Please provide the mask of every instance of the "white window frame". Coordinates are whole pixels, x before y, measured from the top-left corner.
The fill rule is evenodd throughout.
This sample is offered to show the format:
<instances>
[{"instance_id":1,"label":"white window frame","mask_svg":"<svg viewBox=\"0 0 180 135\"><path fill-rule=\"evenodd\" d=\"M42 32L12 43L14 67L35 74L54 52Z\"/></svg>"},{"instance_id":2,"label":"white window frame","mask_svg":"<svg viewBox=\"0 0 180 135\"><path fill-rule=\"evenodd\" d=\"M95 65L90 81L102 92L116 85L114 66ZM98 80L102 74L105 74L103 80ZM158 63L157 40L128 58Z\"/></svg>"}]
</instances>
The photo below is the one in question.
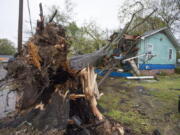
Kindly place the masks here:
<instances>
[{"instance_id":1,"label":"white window frame","mask_svg":"<svg viewBox=\"0 0 180 135\"><path fill-rule=\"evenodd\" d=\"M147 54L150 54L152 55L153 51L153 45L151 44L147 44L146 49ZM152 47L149 47L150 46ZM151 53L149 53L149 52L150 52Z\"/></svg>"},{"instance_id":2,"label":"white window frame","mask_svg":"<svg viewBox=\"0 0 180 135\"><path fill-rule=\"evenodd\" d=\"M153 44L148 43L147 45L146 43L146 55L147 53L146 58L148 59L152 58L153 52Z\"/></svg>"},{"instance_id":3,"label":"white window frame","mask_svg":"<svg viewBox=\"0 0 180 135\"><path fill-rule=\"evenodd\" d=\"M168 59L171 60L173 59L173 50L174 49L170 48L168 50ZM171 55L171 59L170 56L170 50L172 50L171 53L172 51Z\"/></svg>"}]
</instances>

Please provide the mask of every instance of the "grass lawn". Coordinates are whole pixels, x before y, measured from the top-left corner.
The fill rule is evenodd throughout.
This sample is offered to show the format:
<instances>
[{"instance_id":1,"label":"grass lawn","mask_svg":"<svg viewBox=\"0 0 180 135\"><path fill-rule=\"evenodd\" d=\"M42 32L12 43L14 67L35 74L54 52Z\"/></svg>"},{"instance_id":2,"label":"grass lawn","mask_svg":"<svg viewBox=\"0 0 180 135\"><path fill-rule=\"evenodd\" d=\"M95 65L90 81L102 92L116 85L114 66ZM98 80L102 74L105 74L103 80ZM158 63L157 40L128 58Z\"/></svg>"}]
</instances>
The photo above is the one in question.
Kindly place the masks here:
<instances>
[{"instance_id":1,"label":"grass lawn","mask_svg":"<svg viewBox=\"0 0 180 135\"><path fill-rule=\"evenodd\" d=\"M179 135L180 131L180 115L177 111L178 101L178 95L180 95L180 90L175 90L180 88L180 75L175 75L168 76L158 76L159 81L154 82L136 81L131 81L123 79L108 79L103 85L100 89L104 94L100 100L98 104L105 109L104 115L109 116L128 126L133 129L135 133L139 135L142 134L152 134L153 130L157 129L164 135L169 135L167 134L175 135Z\"/></svg>"},{"instance_id":2,"label":"grass lawn","mask_svg":"<svg viewBox=\"0 0 180 135\"><path fill-rule=\"evenodd\" d=\"M175 75L165 76L158 76L159 81L150 83L144 82L140 82L134 81L132 85L132 86L136 86L140 85L143 86L148 89L156 89L156 91L151 91L151 94L155 96L160 98L161 99L175 101L179 100L178 99L178 95L180 95L180 79L180 75L176 74ZM175 90L178 89L179 89L179 90Z\"/></svg>"}]
</instances>

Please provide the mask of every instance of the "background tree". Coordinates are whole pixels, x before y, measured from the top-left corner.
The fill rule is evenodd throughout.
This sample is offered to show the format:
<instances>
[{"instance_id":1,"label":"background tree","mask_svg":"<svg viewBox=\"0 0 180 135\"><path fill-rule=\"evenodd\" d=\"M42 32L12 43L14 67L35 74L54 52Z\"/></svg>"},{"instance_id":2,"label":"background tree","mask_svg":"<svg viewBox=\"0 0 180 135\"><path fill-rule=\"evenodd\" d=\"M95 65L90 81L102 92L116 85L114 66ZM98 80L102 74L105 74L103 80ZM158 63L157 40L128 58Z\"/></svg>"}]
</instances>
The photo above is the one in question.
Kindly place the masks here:
<instances>
[{"instance_id":1,"label":"background tree","mask_svg":"<svg viewBox=\"0 0 180 135\"><path fill-rule=\"evenodd\" d=\"M79 54L90 53L96 50L101 48L105 43L106 42L104 38L104 34L106 34L93 22L92 24L92 22L81 27L78 27L74 21L67 26L67 34L70 38L71 43L71 47L70 49L73 55Z\"/></svg>"},{"instance_id":2,"label":"background tree","mask_svg":"<svg viewBox=\"0 0 180 135\"><path fill-rule=\"evenodd\" d=\"M146 17L149 12L155 9L157 9L157 10L146 22L142 27L146 26L151 30L159 28L166 26L172 29L174 33L176 29L180 27L180 5L179 7L180 3L179 0L142 0L139 2L139 0L130 0L127 2L126 0L125 2L120 8L119 15L120 21L124 24L126 23L132 14L133 13L141 8L143 4L143 11L142 9L136 17L136 18L133 23L135 24L143 18ZM142 3L142 5L136 3L139 3L137 2ZM139 30L142 30L140 27ZM140 33L142 33L141 31ZM137 32L137 29L136 30Z\"/></svg>"},{"instance_id":3,"label":"background tree","mask_svg":"<svg viewBox=\"0 0 180 135\"><path fill-rule=\"evenodd\" d=\"M7 39L0 39L0 55L12 55L16 53L16 50L13 43L9 40Z\"/></svg>"},{"instance_id":4,"label":"background tree","mask_svg":"<svg viewBox=\"0 0 180 135\"><path fill-rule=\"evenodd\" d=\"M155 5L157 9L158 7L158 13L157 11L158 16L160 16L165 23L170 27L174 25L176 24L174 23L180 22L180 10L178 6L179 1L177 0L161 0L159 4L155 4L154 7Z\"/></svg>"},{"instance_id":5,"label":"background tree","mask_svg":"<svg viewBox=\"0 0 180 135\"><path fill-rule=\"evenodd\" d=\"M75 55L80 54L89 53L98 49L102 47L105 43L104 37L105 33L105 32L100 29L96 24L95 22L91 22L87 23L80 27L77 25L75 20L73 20L74 12L73 14L74 7L73 3L69 0L65 0L64 8L56 7L58 6L53 6L51 7L48 15L47 16L47 22L55 12L56 11L57 11L56 16L55 16L53 21L57 23L58 24L64 25L66 28L66 32L68 37L70 37L70 55Z\"/></svg>"},{"instance_id":6,"label":"background tree","mask_svg":"<svg viewBox=\"0 0 180 135\"><path fill-rule=\"evenodd\" d=\"M180 51L177 51L177 59L180 59Z\"/></svg>"},{"instance_id":7,"label":"background tree","mask_svg":"<svg viewBox=\"0 0 180 135\"><path fill-rule=\"evenodd\" d=\"M53 20L55 22L62 25L67 25L72 22L74 14L73 12L74 8L74 5L71 0L64 0L64 5L65 6L61 7L54 5L51 7L50 6L49 12L46 18L47 20L48 21L52 16L55 12L56 10L57 12L57 13Z\"/></svg>"},{"instance_id":8,"label":"background tree","mask_svg":"<svg viewBox=\"0 0 180 135\"><path fill-rule=\"evenodd\" d=\"M160 28L165 27L167 26L165 22L160 18L156 16L151 16L153 17L150 17L141 25L137 27L132 31L131 30L129 34L137 35L141 35L146 32L148 31L155 30ZM138 23L142 22L144 18L143 18L139 16L140 17L136 17L136 18L132 23L130 27L131 28L132 28L138 24Z\"/></svg>"}]
</instances>

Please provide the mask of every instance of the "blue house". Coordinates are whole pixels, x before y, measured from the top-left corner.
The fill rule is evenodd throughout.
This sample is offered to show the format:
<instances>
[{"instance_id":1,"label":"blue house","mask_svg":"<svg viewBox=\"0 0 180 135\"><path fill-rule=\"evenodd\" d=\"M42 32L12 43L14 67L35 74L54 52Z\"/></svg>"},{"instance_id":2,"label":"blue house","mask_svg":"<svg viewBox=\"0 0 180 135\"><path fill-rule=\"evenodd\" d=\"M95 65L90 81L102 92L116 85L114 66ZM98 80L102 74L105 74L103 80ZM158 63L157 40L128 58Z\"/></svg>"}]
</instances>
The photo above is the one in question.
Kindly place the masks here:
<instances>
[{"instance_id":1,"label":"blue house","mask_svg":"<svg viewBox=\"0 0 180 135\"><path fill-rule=\"evenodd\" d=\"M166 27L163 28L144 33L141 37L139 42L137 46L138 46L139 50L137 55L139 56L137 60L137 65L141 73L147 75L153 75L158 73L163 72L170 74L170 73L174 73L174 68L175 70L177 58L176 57L176 53L179 47L179 45L177 41L171 31Z\"/></svg>"}]
</instances>

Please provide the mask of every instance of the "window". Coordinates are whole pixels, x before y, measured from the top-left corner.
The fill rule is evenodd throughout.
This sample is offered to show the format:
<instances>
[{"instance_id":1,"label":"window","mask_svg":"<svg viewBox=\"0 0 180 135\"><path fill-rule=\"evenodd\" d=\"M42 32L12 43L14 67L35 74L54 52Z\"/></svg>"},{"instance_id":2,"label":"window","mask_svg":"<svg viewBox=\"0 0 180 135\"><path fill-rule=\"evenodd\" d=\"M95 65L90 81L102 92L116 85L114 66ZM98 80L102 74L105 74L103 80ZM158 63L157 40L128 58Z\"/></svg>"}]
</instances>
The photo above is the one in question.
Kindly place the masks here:
<instances>
[{"instance_id":1,"label":"window","mask_svg":"<svg viewBox=\"0 0 180 135\"><path fill-rule=\"evenodd\" d=\"M152 58L153 50L153 45L149 44L147 44L146 49L146 55L147 53L146 57L147 59L151 59Z\"/></svg>"},{"instance_id":2,"label":"window","mask_svg":"<svg viewBox=\"0 0 180 135\"><path fill-rule=\"evenodd\" d=\"M146 51L148 55L152 55L153 49L153 45L149 44L147 46L147 50Z\"/></svg>"},{"instance_id":3,"label":"window","mask_svg":"<svg viewBox=\"0 0 180 135\"><path fill-rule=\"evenodd\" d=\"M172 49L169 49L169 60L171 60L172 59L173 51Z\"/></svg>"}]
</instances>

